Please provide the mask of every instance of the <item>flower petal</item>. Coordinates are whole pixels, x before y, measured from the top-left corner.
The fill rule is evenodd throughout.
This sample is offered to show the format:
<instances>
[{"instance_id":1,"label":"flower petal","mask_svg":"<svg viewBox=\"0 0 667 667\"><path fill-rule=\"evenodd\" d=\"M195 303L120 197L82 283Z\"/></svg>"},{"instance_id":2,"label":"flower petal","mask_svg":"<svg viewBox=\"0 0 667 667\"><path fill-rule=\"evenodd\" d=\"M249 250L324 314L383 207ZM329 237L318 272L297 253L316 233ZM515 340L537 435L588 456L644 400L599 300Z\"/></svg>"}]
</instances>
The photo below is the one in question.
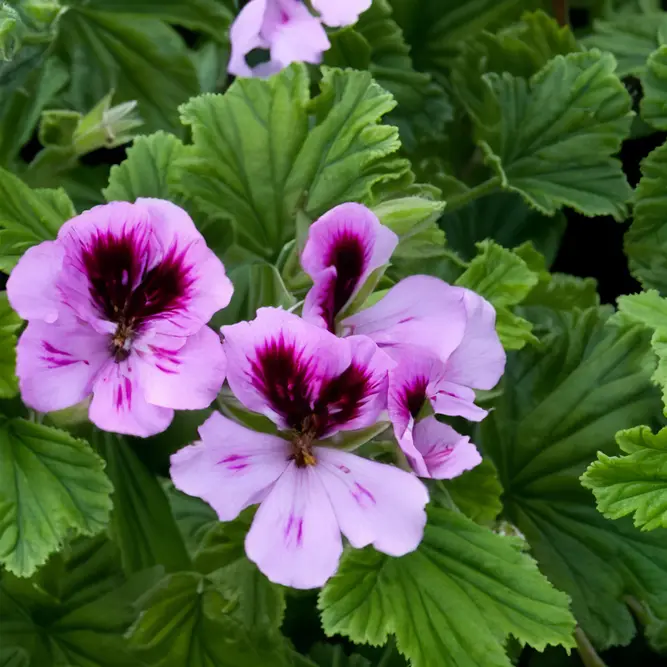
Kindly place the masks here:
<instances>
[{"instance_id":1,"label":"flower petal","mask_svg":"<svg viewBox=\"0 0 667 667\"><path fill-rule=\"evenodd\" d=\"M136 358L133 353L129 358L121 362L109 360L96 378L93 388L93 398L90 405L89 416L92 422L102 430L125 434L146 437L162 432L169 426L174 414L173 410L149 404L146 400L138 378Z\"/></svg>"},{"instance_id":2,"label":"flower petal","mask_svg":"<svg viewBox=\"0 0 667 667\"><path fill-rule=\"evenodd\" d=\"M416 424L413 431L414 443L416 448L422 456L428 472L426 476L436 479L451 479L476 466L483 461L475 445L471 443L469 438L458 433L448 425L438 422L435 417L427 417Z\"/></svg>"},{"instance_id":3,"label":"flower petal","mask_svg":"<svg viewBox=\"0 0 667 667\"><path fill-rule=\"evenodd\" d=\"M354 203L344 203L326 213L311 225L301 260L304 269L316 283L307 296L303 312L304 318L325 326L333 332L335 318L356 294L372 272L388 262L398 242L398 238L394 232L382 225L376 216L365 206Z\"/></svg>"},{"instance_id":4,"label":"flower petal","mask_svg":"<svg viewBox=\"0 0 667 667\"><path fill-rule=\"evenodd\" d=\"M254 432L214 411L199 429L201 441L182 449L171 456L171 477L176 487L184 493L201 498L213 507L221 521L231 521L245 508L261 501L267 492L288 466L289 444L284 440L275 436Z\"/></svg>"},{"instance_id":5,"label":"flower petal","mask_svg":"<svg viewBox=\"0 0 667 667\"><path fill-rule=\"evenodd\" d=\"M472 389L446 380L441 380L429 388L429 397L434 411L438 414L453 416L459 416L472 421L481 421L487 416L488 412L474 404L476 398L475 393Z\"/></svg>"},{"instance_id":6,"label":"flower petal","mask_svg":"<svg viewBox=\"0 0 667 667\"><path fill-rule=\"evenodd\" d=\"M316 588L322 586L336 571L342 551L342 541L337 521L329 499L315 466L298 467L292 462L280 477L259 507L245 541L246 554L270 580L276 583L300 589Z\"/></svg>"},{"instance_id":7,"label":"flower petal","mask_svg":"<svg viewBox=\"0 0 667 667\"><path fill-rule=\"evenodd\" d=\"M467 289L463 290L467 319L465 332L460 344L447 361L447 378L460 385L485 390L492 389L498 382L504 371L506 355L495 329L496 314L492 305L476 293Z\"/></svg>"},{"instance_id":8,"label":"flower petal","mask_svg":"<svg viewBox=\"0 0 667 667\"><path fill-rule=\"evenodd\" d=\"M279 24L273 26L273 31L262 33L269 39L272 60L284 67L294 62L305 62L316 64L321 61L323 52L330 48L330 43L326 33L320 22L316 17L312 16L304 4L298 0L278 0L282 14Z\"/></svg>"},{"instance_id":9,"label":"flower petal","mask_svg":"<svg viewBox=\"0 0 667 667\"><path fill-rule=\"evenodd\" d=\"M183 346L175 350L159 343L168 337L156 336L137 350L137 363L145 398L151 404L174 409L202 409L208 407L218 394L225 377L226 362L219 335L207 326L203 326L198 333L187 338Z\"/></svg>"},{"instance_id":10,"label":"flower petal","mask_svg":"<svg viewBox=\"0 0 667 667\"><path fill-rule=\"evenodd\" d=\"M94 381L101 369L110 357L107 338L87 327L68 326L60 322L49 324L36 320L29 323L19 340L17 348L17 373L23 402L42 413L63 409L76 404L91 394Z\"/></svg>"},{"instance_id":11,"label":"flower petal","mask_svg":"<svg viewBox=\"0 0 667 667\"><path fill-rule=\"evenodd\" d=\"M256 48L268 48L269 44L261 37L261 31L267 6L267 0L252 0L245 5L232 24L230 30L231 54L228 66L228 71L237 76L252 76L252 70L246 62L245 56Z\"/></svg>"},{"instance_id":12,"label":"flower petal","mask_svg":"<svg viewBox=\"0 0 667 667\"><path fill-rule=\"evenodd\" d=\"M312 0L312 4L315 10L319 12L322 20L326 25L333 27L340 27L354 24L358 19L359 15L368 9L372 5L372 0Z\"/></svg>"},{"instance_id":13,"label":"flower petal","mask_svg":"<svg viewBox=\"0 0 667 667\"><path fill-rule=\"evenodd\" d=\"M374 462L352 454L328 448L316 447L314 452L318 462L314 468L325 486L341 530L354 548L361 548L371 544L378 550L393 556L401 556L416 549L422 539L426 518L425 507L429 499L426 487L413 475L392 466Z\"/></svg>"},{"instance_id":14,"label":"flower petal","mask_svg":"<svg viewBox=\"0 0 667 667\"><path fill-rule=\"evenodd\" d=\"M8 299L13 309L24 319L39 319L49 323L55 322L58 318L61 308L61 300L57 290L57 279L62 269L64 254L62 247L55 241L46 241L30 248L26 251L12 271L6 285Z\"/></svg>"},{"instance_id":15,"label":"flower petal","mask_svg":"<svg viewBox=\"0 0 667 667\"><path fill-rule=\"evenodd\" d=\"M323 384L340 375L349 367L351 360L351 346L344 340L336 337L327 331L309 324L297 316L278 308L259 308L255 320L222 327L225 341L223 347L228 362L227 379L234 394L247 408L265 415L283 428L299 428L303 420L312 413L314 401L319 395Z\"/></svg>"},{"instance_id":16,"label":"flower petal","mask_svg":"<svg viewBox=\"0 0 667 667\"><path fill-rule=\"evenodd\" d=\"M395 357L412 354L415 348L422 348L445 362L462 341L466 323L466 312L463 300L463 289L451 286L435 277L418 275L401 280L377 303L343 320L342 325L348 334L359 334L368 336Z\"/></svg>"}]
</instances>

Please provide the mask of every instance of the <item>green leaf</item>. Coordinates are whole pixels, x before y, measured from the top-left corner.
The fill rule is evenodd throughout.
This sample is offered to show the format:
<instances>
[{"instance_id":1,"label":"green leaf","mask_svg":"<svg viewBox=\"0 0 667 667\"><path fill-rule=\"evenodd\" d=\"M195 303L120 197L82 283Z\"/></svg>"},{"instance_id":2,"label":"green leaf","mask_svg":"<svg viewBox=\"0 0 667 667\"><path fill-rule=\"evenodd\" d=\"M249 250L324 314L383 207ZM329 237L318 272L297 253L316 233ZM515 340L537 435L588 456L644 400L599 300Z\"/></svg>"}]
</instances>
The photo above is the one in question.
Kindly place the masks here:
<instances>
[{"instance_id":1,"label":"green leaf","mask_svg":"<svg viewBox=\"0 0 667 667\"><path fill-rule=\"evenodd\" d=\"M511 251L505 249L491 241L484 241L478 244L478 255L470 263L467 269L456 281L457 285L471 289L487 299L496 309L496 328L503 344L506 349L520 349L528 342L537 342L531 332L532 326L529 322L513 314L509 308L520 303L538 282L538 275L530 269L523 259Z\"/></svg>"},{"instance_id":2,"label":"green leaf","mask_svg":"<svg viewBox=\"0 0 667 667\"><path fill-rule=\"evenodd\" d=\"M310 651L309 656L318 667L371 667L371 662L362 656L355 654L347 656L342 646L329 644L319 643L314 646Z\"/></svg>"},{"instance_id":3,"label":"green leaf","mask_svg":"<svg viewBox=\"0 0 667 667\"><path fill-rule=\"evenodd\" d=\"M622 77L629 75L641 75L645 72L646 62L650 54L663 43L667 37L667 14L663 12L653 12L648 14L632 15L622 15L612 20L596 20L593 24L593 33L581 41L587 48L594 48L612 53L618 63L617 74Z\"/></svg>"},{"instance_id":4,"label":"green leaf","mask_svg":"<svg viewBox=\"0 0 667 667\"><path fill-rule=\"evenodd\" d=\"M106 461L108 474L114 487L113 508L110 527L112 539L119 545L124 571L129 575L160 564L168 572L189 569L191 563L164 490L156 478L139 459L125 439L114 434L96 431L94 435L94 443Z\"/></svg>"},{"instance_id":5,"label":"green leaf","mask_svg":"<svg viewBox=\"0 0 667 667\"><path fill-rule=\"evenodd\" d=\"M478 126L479 144L501 187L521 194L529 204L550 216L563 206L569 206L588 216L611 215L620 221L625 217L631 190L622 171L620 161L611 156L619 151L622 140L628 136L631 122L631 98L614 72L615 62L610 54L592 51L556 57L529 80L506 74L488 74L484 76L488 87L483 113Z\"/></svg>"},{"instance_id":6,"label":"green leaf","mask_svg":"<svg viewBox=\"0 0 667 667\"><path fill-rule=\"evenodd\" d=\"M102 192L107 201L128 201L133 202L140 197L148 197L172 199L174 193L169 186L170 179L174 178L175 162L185 153L185 147L176 136L160 131L148 136L138 136L127 152L127 158L119 165L115 165L111 168L108 186Z\"/></svg>"},{"instance_id":7,"label":"green leaf","mask_svg":"<svg viewBox=\"0 0 667 667\"><path fill-rule=\"evenodd\" d=\"M488 238L506 248L513 248L530 240L538 251L547 257L549 264L555 259L566 224L565 216L561 212L552 217L546 216L528 206L519 195L513 193L499 192L476 200L452 213L445 211L441 224L447 236L448 244L466 260L472 259L477 253L476 244Z\"/></svg>"},{"instance_id":8,"label":"green leaf","mask_svg":"<svg viewBox=\"0 0 667 667\"><path fill-rule=\"evenodd\" d=\"M634 277L638 279L646 289L651 288L656 289L667 296L667 144L663 144L648 155L641 163L642 175L634 195L633 221L625 236L625 251L628 257L630 270Z\"/></svg>"},{"instance_id":9,"label":"green leaf","mask_svg":"<svg viewBox=\"0 0 667 667\"><path fill-rule=\"evenodd\" d=\"M81 112L87 111L111 90L115 90L116 102L136 100L147 131L162 129L179 133L182 129L178 121L177 106L199 92L196 72L183 41L173 29L158 19L136 17L91 9L87 6L70 7L59 22L59 35L56 46L57 52L74 74L66 91L66 98L73 108ZM88 76L92 70L96 76Z\"/></svg>"},{"instance_id":10,"label":"green leaf","mask_svg":"<svg viewBox=\"0 0 667 667\"><path fill-rule=\"evenodd\" d=\"M131 645L141 659L154 667L257 667L278 666L287 664L283 645L247 632L238 621L228 614L230 603L216 586L199 574L186 572L169 575L139 601L141 615L129 634Z\"/></svg>"},{"instance_id":11,"label":"green leaf","mask_svg":"<svg viewBox=\"0 0 667 667\"><path fill-rule=\"evenodd\" d=\"M598 451L613 454L615 432L652 419L659 409L659 399L650 382L651 356L646 333L638 327L605 325L609 310L594 308L584 311L551 311L538 324L544 334L539 345L509 355L500 395L482 426L476 441L496 465L504 491L504 514L526 538L543 572L555 586L569 594L576 620L598 649L630 642L636 627L625 603L625 596L632 595L658 613L667 613L667 541L638 531L626 520L610 522L597 512L592 494L580 486L579 478Z\"/></svg>"},{"instance_id":12,"label":"green leaf","mask_svg":"<svg viewBox=\"0 0 667 667\"><path fill-rule=\"evenodd\" d=\"M22 321L19 317L11 308L8 301L6 292L0 292L0 398L10 398L18 394L18 381L15 374L16 356L16 331L21 327Z\"/></svg>"},{"instance_id":13,"label":"green leaf","mask_svg":"<svg viewBox=\"0 0 667 667\"><path fill-rule=\"evenodd\" d=\"M643 120L658 129L663 130L667 129L667 46L660 46L649 58L646 65L646 70L642 78L642 86L644 94L640 106L641 116ZM665 24L665 39L667 39L667 18Z\"/></svg>"},{"instance_id":14,"label":"green leaf","mask_svg":"<svg viewBox=\"0 0 667 667\"><path fill-rule=\"evenodd\" d=\"M0 667L29 667L29 657L27 652L23 649L19 647L13 647L9 648L0 648Z\"/></svg>"},{"instance_id":15,"label":"green leaf","mask_svg":"<svg viewBox=\"0 0 667 667\"><path fill-rule=\"evenodd\" d=\"M123 635L137 615L135 600L159 579L159 572L150 570L126 579L122 573L118 557L113 545L102 536L93 539L79 539L55 557L31 579L19 579L5 573L0 584L0 622L3 628L3 642L20 646L30 655L30 666L46 667L145 667L131 656Z\"/></svg>"},{"instance_id":16,"label":"green leaf","mask_svg":"<svg viewBox=\"0 0 667 667\"><path fill-rule=\"evenodd\" d=\"M343 634L356 643L384 644L389 633L395 634L399 650L416 667L430 666L435 655L443 667L509 667L510 663L503 648L503 640L510 635L541 650L548 644L572 645L573 620L568 610L567 597L554 589L539 572L534 561L521 552L521 541L500 536L480 526L458 513L431 508L423 542L416 551L401 558L393 559L369 549L349 551L344 557L338 572L326 585L320 596L323 626L327 634Z\"/></svg>"},{"instance_id":17,"label":"green leaf","mask_svg":"<svg viewBox=\"0 0 667 667\"><path fill-rule=\"evenodd\" d=\"M193 554L199 549L202 541L212 526L218 523L218 519L213 509L206 503L199 499L180 492L169 482L165 482L164 486L170 503L173 515L182 534L189 552Z\"/></svg>"},{"instance_id":18,"label":"green leaf","mask_svg":"<svg viewBox=\"0 0 667 667\"><path fill-rule=\"evenodd\" d=\"M0 424L0 562L11 572L20 576L29 576L42 564L53 551L58 550L69 531L90 536L103 530L108 520L111 507L110 496L112 487L104 472L104 463L84 441L75 439L65 432L19 419L9 419Z\"/></svg>"},{"instance_id":19,"label":"green leaf","mask_svg":"<svg viewBox=\"0 0 667 667\"><path fill-rule=\"evenodd\" d=\"M180 108L183 122L191 126L194 144L183 164L179 187L183 194L194 199L206 214L233 220L238 244L268 260L276 260L285 243L294 238L296 212L301 209L312 221L335 205L345 201L369 202L373 186L402 176L408 168L406 161L386 158L400 147L396 128L378 124L379 119L395 106L393 99L372 80L368 72L324 68L320 94L310 101L306 69L299 65L293 65L269 80L237 79L224 95L202 95Z\"/></svg>"},{"instance_id":20,"label":"green leaf","mask_svg":"<svg viewBox=\"0 0 667 667\"><path fill-rule=\"evenodd\" d=\"M630 456L610 457L602 452L598 453L598 461L593 462L582 478L582 484L593 491L596 497L598 510L610 519L616 519L630 514L634 514L634 525L645 530L667 527L667 427L654 435L649 427L642 426L618 432L615 439L622 450Z\"/></svg>"},{"instance_id":21,"label":"green leaf","mask_svg":"<svg viewBox=\"0 0 667 667\"><path fill-rule=\"evenodd\" d=\"M0 169L0 270L9 273L20 257L28 248L45 240L51 240L55 238L61 225L75 215L73 205L64 190L32 190L19 179L7 171Z\"/></svg>"}]
</instances>

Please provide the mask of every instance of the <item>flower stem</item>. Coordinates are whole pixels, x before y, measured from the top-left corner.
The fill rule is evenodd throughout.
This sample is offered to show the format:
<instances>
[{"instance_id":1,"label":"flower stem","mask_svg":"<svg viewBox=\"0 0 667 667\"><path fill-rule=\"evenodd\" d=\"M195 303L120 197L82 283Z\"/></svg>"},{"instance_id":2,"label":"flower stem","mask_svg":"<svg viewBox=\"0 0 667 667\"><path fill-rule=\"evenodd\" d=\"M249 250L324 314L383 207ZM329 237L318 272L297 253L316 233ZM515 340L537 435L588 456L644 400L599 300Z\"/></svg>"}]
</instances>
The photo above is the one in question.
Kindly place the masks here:
<instances>
[{"instance_id":1,"label":"flower stem","mask_svg":"<svg viewBox=\"0 0 667 667\"><path fill-rule=\"evenodd\" d=\"M553 12L556 19L560 26L564 26L568 25L569 21L568 20L569 16L568 4L567 0L553 0Z\"/></svg>"},{"instance_id":2,"label":"flower stem","mask_svg":"<svg viewBox=\"0 0 667 667\"><path fill-rule=\"evenodd\" d=\"M603 660L599 656L588 638L581 628L577 627L575 630L574 635L578 652L584 667L607 667Z\"/></svg>"},{"instance_id":3,"label":"flower stem","mask_svg":"<svg viewBox=\"0 0 667 667\"><path fill-rule=\"evenodd\" d=\"M447 200L445 212L450 213L464 206L477 199L492 193L496 191L500 185L500 178L496 176L474 187L459 195L454 196Z\"/></svg>"}]
</instances>

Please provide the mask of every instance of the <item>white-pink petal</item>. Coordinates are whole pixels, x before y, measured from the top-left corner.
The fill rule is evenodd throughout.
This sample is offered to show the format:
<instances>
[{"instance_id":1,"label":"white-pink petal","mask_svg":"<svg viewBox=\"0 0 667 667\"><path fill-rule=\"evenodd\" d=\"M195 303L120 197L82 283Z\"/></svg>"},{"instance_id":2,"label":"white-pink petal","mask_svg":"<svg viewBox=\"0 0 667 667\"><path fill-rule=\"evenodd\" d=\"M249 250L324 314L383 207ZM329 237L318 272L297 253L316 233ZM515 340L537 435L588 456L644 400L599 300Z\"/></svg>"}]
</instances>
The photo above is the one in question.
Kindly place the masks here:
<instances>
[{"instance_id":1,"label":"white-pink petal","mask_svg":"<svg viewBox=\"0 0 667 667\"><path fill-rule=\"evenodd\" d=\"M371 6L373 0L312 0L312 4L315 10L319 12L321 18L324 23L332 27L340 27L354 24L358 20L359 16Z\"/></svg>"}]
</instances>

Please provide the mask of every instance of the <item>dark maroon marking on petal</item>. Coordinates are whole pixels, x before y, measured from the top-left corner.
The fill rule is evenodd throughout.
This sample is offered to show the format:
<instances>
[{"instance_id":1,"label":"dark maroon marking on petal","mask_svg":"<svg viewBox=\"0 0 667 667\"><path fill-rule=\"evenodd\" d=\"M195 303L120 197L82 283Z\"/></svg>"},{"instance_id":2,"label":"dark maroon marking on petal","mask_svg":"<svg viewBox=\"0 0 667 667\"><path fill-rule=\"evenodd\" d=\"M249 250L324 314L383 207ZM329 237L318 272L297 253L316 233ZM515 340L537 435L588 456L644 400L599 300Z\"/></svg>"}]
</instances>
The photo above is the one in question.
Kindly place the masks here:
<instances>
[{"instance_id":1,"label":"dark maroon marking on petal","mask_svg":"<svg viewBox=\"0 0 667 667\"><path fill-rule=\"evenodd\" d=\"M55 347L46 340L42 340L41 342L43 349L48 353L45 355L40 355L40 360L45 362L48 369L63 368L78 363L84 363L85 365L89 365L88 361L84 359L77 359L72 356L71 353L61 350Z\"/></svg>"},{"instance_id":2,"label":"dark maroon marking on petal","mask_svg":"<svg viewBox=\"0 0 667 667\"><path fill-rule=\"evenodd\" d=\"M51 354L55 354L70 357L72 356L71 353L56 348L46 340L42 340L42 346L45 350Z\"/></svg>"},{"instance_id":3,"label":"dark maroon marking on petal","mask_svg":"<svg viewBox=\"0 0 667 667\"><path fill-rule=\"evenodd\" d=\"M424 457L424 458L428 460L431 465L439 465L445 461L451 454L454 450L454 447L452 445L448 445L438 450L434 445Z\"/></svg>"},{"instance_id":4,"label":"dark maroon marking on petal","mask_svg":"<svg viewBox=\"0 0 667 667\"><path fill-rule=\"evenodd\" d=\"M116 399L115 404L116 409L119 410L122 408L123 400L122 388L120 384L117 387Z\"/></svg>"},{"instance_id":5,"label":"dark maroon marking on petal","mask_svg":"<svg viewBox=\"0 0 667 667\"><path fill-rule=\"evenodd\" d=\"M410 384L404 388L404 397L405 403L412 417L416 419L426 400L426 390L428 383L428 379L424 376L419 376L412 379Z\"/></svg>"},{"instance_id":6,"label":"dark maroon marking on petal","mask_svg":"<svg viewBox=\"0 0 667 667\"><path fill-rule=\"evenodd\" d=\"M178 374L178 370L170 369L160 364L156 364L155 367L162 372L167 374L174 375Z\"/></svg>"},{"instance_id":7,"label":"dark maroon marking on petal","mask_svg":"<svg viewBox=\"0 0 667 667\"><path fill-rule=\"evenodd\" d=\"M303 518L299 518L297 524L297 534L296 538L298 547L301 547L303 542Z\"/></svg>"},{"instance_id":8,"label":"dark maroon marking on petal","mask_svg":"<svg viewBox=\"0 0 667 667\"><path fill-rule=\"evenodd\" d=\"M312 414L311 395L313 380L313 369L301 350L298 350L293 342L287 342L282 333L278 337L266 341L263 347L256 350L256 359L250 359L251 371L251 382L254 388L262 394L277 413L282 416L290 428L300 430L304 422Z\"/></svg>"},{"instance_id":9,"label":"dark maroon marking on petal","mask_svg":"<svg viewBox=\"0 0 667 667\"><path fill-rule=\"evenodd\" d=\"M376 504L376 500L371 492L357 482L356 481L354 487L351 492L358 504L363 505L368 501L374 505Z\"/></svg>"},{"instance_id":10,"label":"dark maroon marking on petal","mask_svg":"<svg viewBox=\"0 0 667 667\"><path fill-rule=\"evenodd\" d=\"M167 317L186 306L194 280L191 274L192 267L185 264L185 250L179 252L173 245L157 265L148 269L149 248L147 236L139 229L123 230L122 235L115 235L108 231L98 233L82 251L82 262L88 278L90 295L102 315L107 319L123 327L123 335L130 335L137 332L147 320Z\"/></svg>"},{"instance_id":11,"label":"dark maroon marking on petal","mask_svg":"<svg viewBox=\"0 0 667 667\"><path fill-rule=\"evenodd\" d=\"M343 472L346 474L348 474L351 472L349 468L346 466L342 465L338 465L338 468Z\"/></svg>"},{"instance_id":12,"label":"dark maroon marking on petal","mask_svg":"<svg viewBox=\"0 0 667 667\"><path fill-rule=\"evenodd\" d=\"M340 230L334 238L329 253L324 262L325 266L333 266L336 270L336 276L327 303L321 305L329 330L335 333L335 318L350 298L357 287L368 261L366 248L362 239L356 234L350 230Z\"/></svg>"},{"instance_id":13,"label":"dark maroon marking on petal","mask_svg":"<svg viewBox=\"0 0 667 667\"><path fill-rule=\"evenodd\" d=\"M125 394L127 402L128 408L132 407L131 406L132 394L132 384L130 378L126 377L124 378L125 390Z\"/></svg>"},{"instance_id":14,"label":"dark maroon marking on petal","mask_svg":"<svg viewBox=\"0 0 667 667\"><path fill-rule=\"evenodd\" d=\"M218 465L223 465L229 470L236 472L243 470L249 466L248 460L248 456L236 454L232 454L218 461Z\"/></svg>"}]
</instances>

